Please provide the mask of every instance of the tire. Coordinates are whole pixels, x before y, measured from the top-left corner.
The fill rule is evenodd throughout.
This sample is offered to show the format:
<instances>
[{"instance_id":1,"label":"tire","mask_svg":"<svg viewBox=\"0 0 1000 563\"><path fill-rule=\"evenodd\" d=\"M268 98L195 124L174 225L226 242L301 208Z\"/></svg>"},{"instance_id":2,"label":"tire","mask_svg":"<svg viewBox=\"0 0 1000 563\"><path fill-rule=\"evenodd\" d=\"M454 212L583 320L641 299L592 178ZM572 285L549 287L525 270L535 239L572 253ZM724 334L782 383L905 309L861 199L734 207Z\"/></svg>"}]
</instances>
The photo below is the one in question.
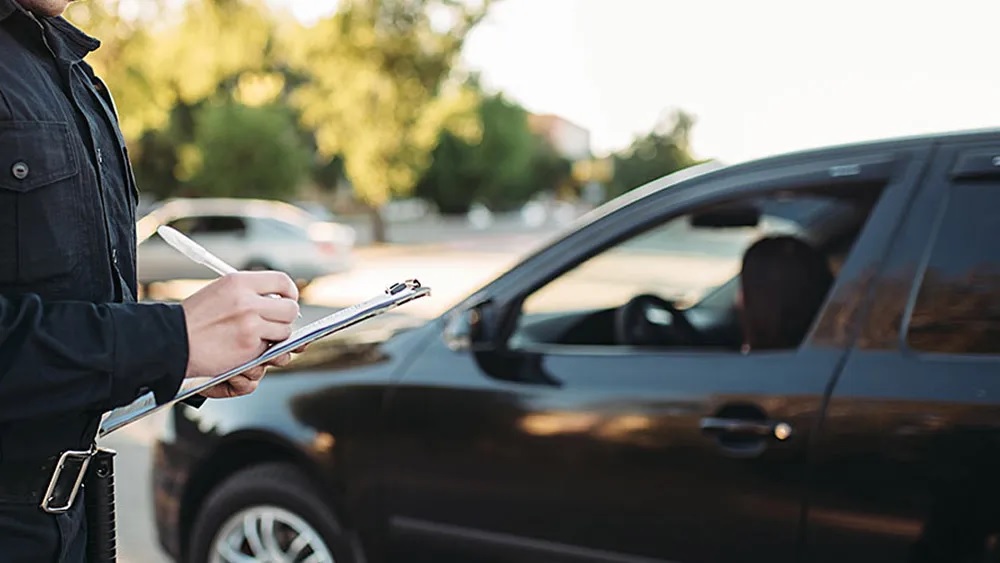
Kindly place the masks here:
<instances>
[{"instance_id":1,"label":"tire","mask_svg":"<svg viewBox=\"0 0 1000 563\"><path fill-rule=\"evenodd\" d=\"M250 467L235 474L210 493L200 508L193 527L188 559L188 563L213 563L226 560L213 557L223 538L217 537L226 527L240 542L238 551L252 557L254 553L252 545L241 531L241 522L248 516L257 520L255 528L263 541L258 544L267 547L267 534L261 532L261 517L271 516L275 523L272 538L278 535L277 544L285 550L296 536L287 532L296 528L307 537L313 536L309 546L321 545L331 558L323 560L333 563L364 563L365 559L359 544L351 534L345 533L331 509L324 504L304 473L292 465L283 463L270 463ZM301 553L296 561L304 559L311 547ZM303 522L310 530L302 528Z\"/></svg>"}]
</instances>

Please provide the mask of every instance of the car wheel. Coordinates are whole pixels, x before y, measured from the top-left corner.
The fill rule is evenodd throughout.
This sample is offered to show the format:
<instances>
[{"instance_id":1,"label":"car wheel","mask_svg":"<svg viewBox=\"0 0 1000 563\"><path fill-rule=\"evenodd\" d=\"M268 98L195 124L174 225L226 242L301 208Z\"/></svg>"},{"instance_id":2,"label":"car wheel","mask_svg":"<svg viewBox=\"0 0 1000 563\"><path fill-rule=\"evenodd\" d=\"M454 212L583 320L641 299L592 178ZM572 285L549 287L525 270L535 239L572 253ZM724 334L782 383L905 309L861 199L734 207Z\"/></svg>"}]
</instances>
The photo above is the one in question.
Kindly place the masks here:
<instances>
[{"instance_id":1,"label":"car wheel","mask_svg":"<svg viewBox=\"0 0 1000 563\"><path fill-rule=\"evenodd\" d=\"M246 561L308 561L314 563L363 563L364 559L359 546L342 529L332 511L319 500L320 496L308 483L308 479L299 469L287 464L275 463L255 466L235 474L210 494L202 506L193 528L188 561L195 563L232 563Z\"/></svg>"}]
</instances>

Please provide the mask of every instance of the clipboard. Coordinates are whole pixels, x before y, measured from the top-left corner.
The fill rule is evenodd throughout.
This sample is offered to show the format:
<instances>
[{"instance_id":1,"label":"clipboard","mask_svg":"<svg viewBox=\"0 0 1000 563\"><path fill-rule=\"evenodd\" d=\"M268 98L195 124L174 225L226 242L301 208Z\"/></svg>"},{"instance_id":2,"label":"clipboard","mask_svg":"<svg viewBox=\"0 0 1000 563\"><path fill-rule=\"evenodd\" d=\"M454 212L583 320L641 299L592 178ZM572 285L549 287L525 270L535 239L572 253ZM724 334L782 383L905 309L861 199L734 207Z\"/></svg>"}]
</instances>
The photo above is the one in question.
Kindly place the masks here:
<instances>
[{"instance_id":1,"label":"clipboard","mask_svg":"<svg viewBox=\"0 0 1000 563\"><path fill-rule=\"evenodd\" d=\"M288 339L274 344L258 357L217 376L184 380L176 395L169 401L158 406L152 392L146 393L128 405L112 410L103 417L99 428L98 437L103 437L112 432L196 395L235 376L309 343L387 312L406 303L430 294L430 288L422 286L419 281L412 279L389 286L383 293L366 301L337 311L294 331Z\"/></svg>"}]
</instances>

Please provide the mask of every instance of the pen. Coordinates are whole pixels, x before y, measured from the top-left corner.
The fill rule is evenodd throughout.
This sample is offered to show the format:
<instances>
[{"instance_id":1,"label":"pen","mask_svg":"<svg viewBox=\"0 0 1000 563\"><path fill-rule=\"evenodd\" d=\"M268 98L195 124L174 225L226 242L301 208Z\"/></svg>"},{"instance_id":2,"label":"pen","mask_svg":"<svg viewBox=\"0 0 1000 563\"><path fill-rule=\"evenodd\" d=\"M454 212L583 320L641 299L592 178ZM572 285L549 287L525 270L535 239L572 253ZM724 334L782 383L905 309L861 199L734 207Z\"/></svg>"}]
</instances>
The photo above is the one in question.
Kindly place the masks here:
<instances>
[{"instance_id":1,"label":"pen","mask_svg":"<svg viewBox=\"0 0 1000 563\"><path fill-rule=\"evenodd\" d=\"M194 262L205 266L214 271L221 276L237 272L237 269L219 258L197 243L172 227L162 225L157 228L157 232L168 244ZM280 298L280 295L272 294L269 297ZM301 318L301 311L297 317Z\"/></svg>"},{"instance_id":2,"label":"pen","mask_svg":"<svg viewBox=\"0 0 1000 563\"><path fill-rule=\"evenodd\" d=\"M221 276L237 272L236 268L228 264L188 237L171 227L164 225L157 227L157 233L171 246L196 263L203 265L211 269Z\"/></svg>"}]
</instances>

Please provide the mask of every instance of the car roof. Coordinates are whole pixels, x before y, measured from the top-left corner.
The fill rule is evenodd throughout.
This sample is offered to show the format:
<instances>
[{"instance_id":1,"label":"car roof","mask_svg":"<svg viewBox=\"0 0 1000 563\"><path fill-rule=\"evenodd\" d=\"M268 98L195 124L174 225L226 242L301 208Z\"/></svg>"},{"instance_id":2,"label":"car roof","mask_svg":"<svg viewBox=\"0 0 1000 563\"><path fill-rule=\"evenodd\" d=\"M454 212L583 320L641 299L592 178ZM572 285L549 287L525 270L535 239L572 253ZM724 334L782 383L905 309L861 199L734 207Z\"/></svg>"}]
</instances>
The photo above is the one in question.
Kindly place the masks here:
<instances>
[{"instance_id":1,"label":"car roof","mask_svg":"<svg viewBox=\"0 0 1000 563\"><path fill-rule=\"evenodd\" d=\"M661 177L635 188L582 216L566 230L570 232L618 210L641 201L688 180L725 170L734 172L740 169L750 170L782 165L823 156L834 157L841 153L873 152L884 151L907 145L929 143L982 141L991 140L1000 141L1000 128L984 128L973 130L964 130L885 138L824 146L782 153L731 164L712 159Z\"/></svg>"},{"instance_id":2,"label":"car roof","mask_svg":"<svg viewBox=\"0 0 1000 563\"><path fill-rule=\"evenodd\" d=\"M727 164L713 158L658 178L631 190L601 205L540 240L522 256L520 263L529 262L560 244L574 233L608 216L633 205L641 205L665 191L699 177L725 173L742 173L759 172L772 168L793 165L802 161L834 158L862 153L882 153L913 146L944 143L1000 141L1000 128L974 129L894 137L824 146L777 154L733 164Z\"/></svg>"},{"instance_id":3,"label":"car roof","mask_svg":"<svg viewBox=\"0 0 1000 563\"><path fill-rule=\"evenodd\" d=\"M137 240L140 244L152 235L157 225L180 217L219 216L229 216L259 219L271 219L302 226L318 222L317 218L299 207L280 201L249 198L172 198L163 201L148 211L137 223Z\"/></svg>"},{"instance_id":4,"label":"car roof","mask_svg":"<svg viewBox=\"0 0 1000 563\"><path fill-rule=\"evenodd\" d=\"M262 217L281 219L299 223L316 219L309 212L294 205L280 201L248 198L171 198L163 202L150 212L161 216L165 214L175 216L199 216L212 215Z\"/></svg>"}]
</instances>

